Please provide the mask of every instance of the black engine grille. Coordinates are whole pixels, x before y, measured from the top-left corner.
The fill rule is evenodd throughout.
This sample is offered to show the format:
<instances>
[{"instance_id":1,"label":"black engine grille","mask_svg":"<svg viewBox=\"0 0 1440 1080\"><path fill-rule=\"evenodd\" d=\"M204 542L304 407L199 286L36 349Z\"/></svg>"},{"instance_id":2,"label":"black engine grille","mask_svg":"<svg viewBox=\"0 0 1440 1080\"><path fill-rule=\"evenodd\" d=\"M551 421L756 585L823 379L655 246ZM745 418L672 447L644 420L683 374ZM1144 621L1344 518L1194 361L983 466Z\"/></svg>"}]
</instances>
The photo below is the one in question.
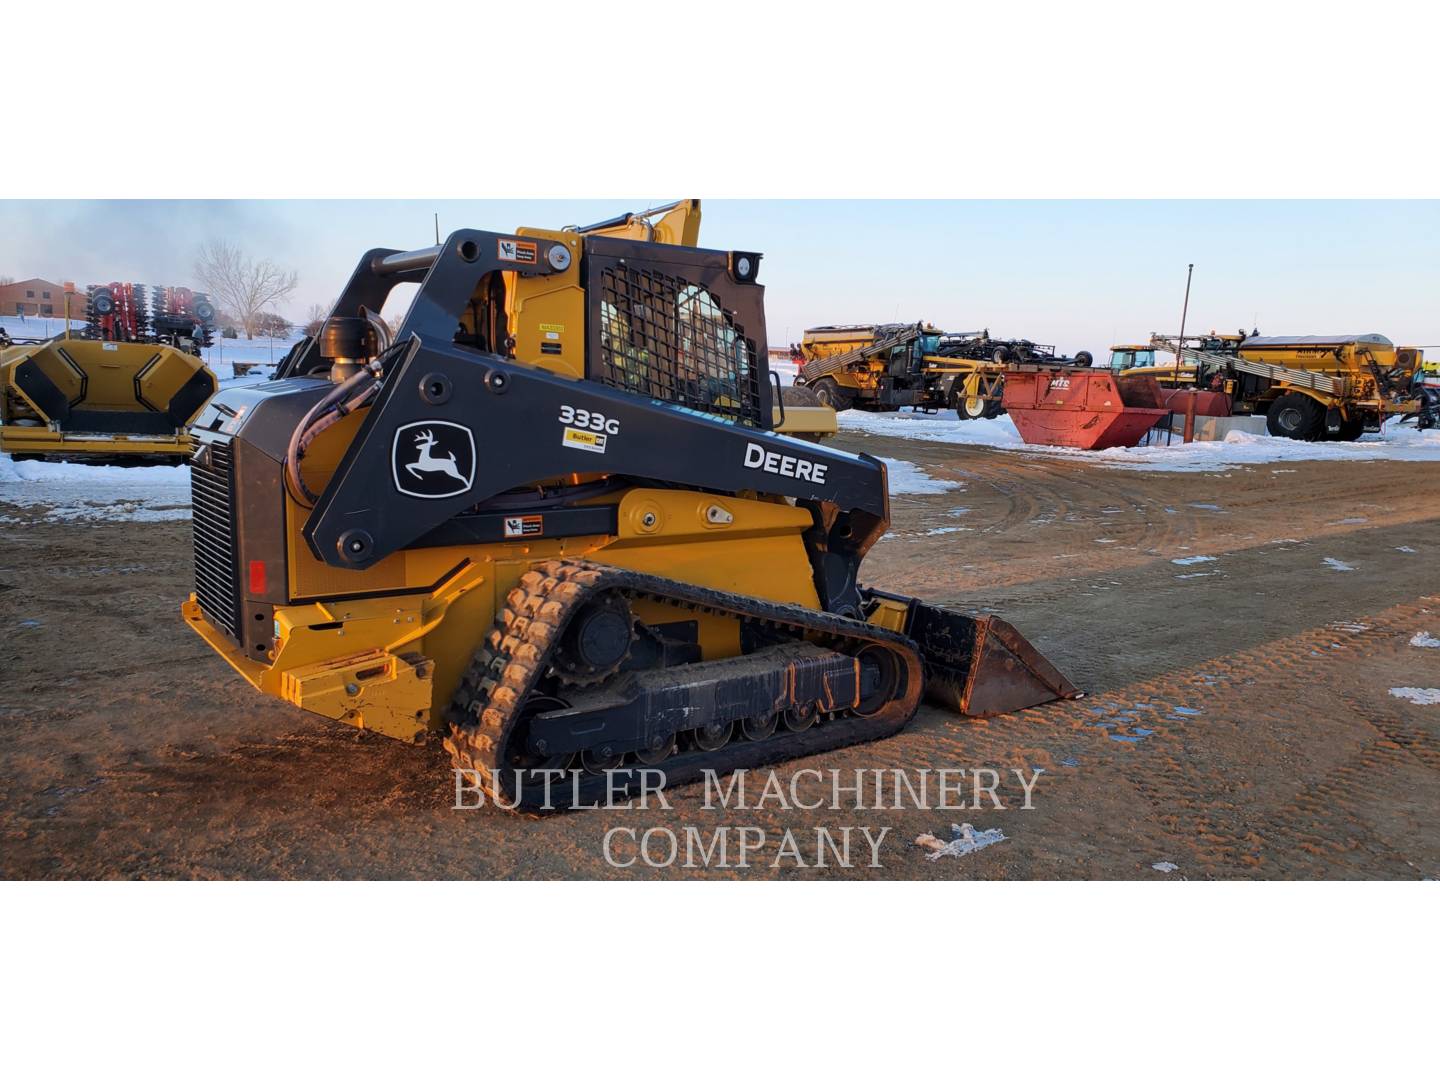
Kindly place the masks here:
<instances>
[{"instance_id":1,"label":"black engine grille","mask_svg":"<svg viewBox=\"0 0 1440 1080\"><path fill-rule=\"evenodd\" d=\"M622 265L605 268L601 274L600 349L599 380L605 384L708 413L725 416L749 426L762 426L761 376L755 361L756 345L724 309L716 296L703 287L650 269Z\"/></svg>"},{"instance_id":2,"label":"black engine grille","mask_svg":"<svg viewBox=\"0 0 1440 1080\"><path fill-rule=\"evenodd\" d=\"M192 500L192 530L195 572L195 593L201 609L212 624L228 633L238 641L241 635L239 578L232 497L234 481L233 449L228 440L210 443L205 461L191 462Z\"/></svg>"}]
</instances>

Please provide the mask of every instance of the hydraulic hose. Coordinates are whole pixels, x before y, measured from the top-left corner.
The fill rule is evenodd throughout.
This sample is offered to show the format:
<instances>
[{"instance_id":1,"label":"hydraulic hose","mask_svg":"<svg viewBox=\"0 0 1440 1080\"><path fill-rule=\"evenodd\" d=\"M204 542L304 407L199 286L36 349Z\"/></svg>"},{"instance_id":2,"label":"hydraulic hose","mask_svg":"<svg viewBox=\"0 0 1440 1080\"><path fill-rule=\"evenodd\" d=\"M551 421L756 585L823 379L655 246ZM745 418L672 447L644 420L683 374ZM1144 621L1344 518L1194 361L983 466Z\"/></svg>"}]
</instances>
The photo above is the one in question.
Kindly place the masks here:
<instances>
[{"instance_id":1,"label":"hydraulic hose","mask_svg":"<svg viewBox=\"0 0 1440 1080\"><path fill-rule=\"evenodd\" d=\"M305 484L300 472L300 462L309 446L320 433L357 409L368 405L380 388L387 364L394 354L403 351L406 343L392 343L389 328L371 312L365 316L376 323L380 341L385 342L377 356L357 372L335 386L307 412L292 433L285 453L283 477L288 493L307 510L313 508L317 497Z\"/></svg>"},{"instance_id":2,"label":"hydraulic hose","mask_svg":"<svg viewBox=\"0 0 1440 1080\"><path fill-rule=\"evenodd\" d=\"M316 497L304 483L299 466L305 451L318 434L369 400L378 389L380 369L378 359L334 387L308 411L293 431L288 443L284 463L284 475L290 496L307 509L314 508ZM365 386L353 403L348 401L350 394Z\"/></svg>"}]
</instances>

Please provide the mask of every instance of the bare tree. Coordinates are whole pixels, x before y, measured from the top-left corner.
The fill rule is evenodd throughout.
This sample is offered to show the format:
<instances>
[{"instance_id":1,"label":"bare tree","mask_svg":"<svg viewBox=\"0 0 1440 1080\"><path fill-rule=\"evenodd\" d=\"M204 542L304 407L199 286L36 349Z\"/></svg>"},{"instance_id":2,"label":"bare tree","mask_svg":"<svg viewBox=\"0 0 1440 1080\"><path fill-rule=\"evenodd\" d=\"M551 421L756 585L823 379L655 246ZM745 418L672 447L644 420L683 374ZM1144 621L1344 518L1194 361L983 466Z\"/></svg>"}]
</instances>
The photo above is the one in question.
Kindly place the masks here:
<instances>
[{"instance_id":1,"label":"bare tree","mask_svg":"<svg viewBox=\"0 0 1440 1080\"><path fill-rule=\"evenodd\" d=\"M311 304L306 316L305 333L309 336L313 337L317 336L325 321L334 307L336 302L332 301L327 305L315 303Z\"/></svg>"},{"instance_id":2,"label":"bare tree","mask_svg":"<svg viewBox=\"0 0 1440 1080\"><path fill-rule=\"evenodd\" d=\"M211 240L201 248L195 262L195 275L219 304L234 315L243 327L247 338L253 340L263 309L286 300L296 287L299 278L295 271L283 269L268 259L255 261L236 246L225 241Z\"/></svg>"},{"instance_id":3,"label":"bare tree","mask_svg":"<svg viewBox=\"0 0 1440 1080\"><path fill-rule=\"evenodd\" d=\"M0 275L0 286L5 286L14 284L15 280L11 275Z\"/></svg>"}]
</instances>

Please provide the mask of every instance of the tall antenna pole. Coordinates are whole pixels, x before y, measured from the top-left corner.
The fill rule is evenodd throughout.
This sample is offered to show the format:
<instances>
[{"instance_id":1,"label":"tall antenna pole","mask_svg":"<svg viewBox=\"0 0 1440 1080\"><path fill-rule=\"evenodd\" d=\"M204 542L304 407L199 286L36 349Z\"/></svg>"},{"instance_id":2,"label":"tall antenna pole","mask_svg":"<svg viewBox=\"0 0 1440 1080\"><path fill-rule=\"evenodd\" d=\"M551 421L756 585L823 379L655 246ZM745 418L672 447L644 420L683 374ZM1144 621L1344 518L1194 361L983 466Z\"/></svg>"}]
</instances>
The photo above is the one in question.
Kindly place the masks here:
<instances>
[{"instance_id":1,"label":"tall antenna pole","mask_svg":"<svg viewBox=\"0 0 1440 1080\"><path fill-rule=\"evenodd\" d=\"M438 245L440 242L440 237L438 221L438 212L434 212L435 243Z\"/></svg>"},{"instance_id":2,"label":"tall antenna pole","mask_svg":"<svg viewBox=\"0 0 1440 1080\"><path fill-rule=\"evenodd\" d=\"M1177 346L1176 362L1173 371L1172 386L1178 387L1179 370L1182 358L1183 344L1188 313L1188 303L1194 266L1192 262L1187 267L1187 278L1180 327L1179 339Z\"/></svg>"}]
</instances>

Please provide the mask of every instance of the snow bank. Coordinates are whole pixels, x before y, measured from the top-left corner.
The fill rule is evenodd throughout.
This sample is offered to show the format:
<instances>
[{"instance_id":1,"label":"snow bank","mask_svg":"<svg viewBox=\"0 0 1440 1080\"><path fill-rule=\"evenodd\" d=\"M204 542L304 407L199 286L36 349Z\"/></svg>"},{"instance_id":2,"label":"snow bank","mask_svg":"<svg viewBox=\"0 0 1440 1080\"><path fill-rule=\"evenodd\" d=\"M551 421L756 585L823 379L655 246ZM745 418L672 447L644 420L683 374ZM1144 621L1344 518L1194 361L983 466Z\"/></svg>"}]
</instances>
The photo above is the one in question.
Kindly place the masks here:
<instances>
[{"instance_id":1,"label":"snow bank","mask_svg":"<svg viewBox=\"0 0 1440 1080\"><path fill-rule=\"evenodd\" d=\"M22 320L16 315L0 316L0 327L13 339L46 339L63 333L65 329L65 318L46 318L35 316L28 316ZM83 320L72 319L71 324L72 334L84 325Z\"/></svg>"},{"instance_id":2,"label":"snow bank","mask_svg":"<svg viewBox=\"0 0 1440 1080\"><path fill-rule=\"evenodd\" d=\"M44 521L149 521L182 520L190 518L190 492L189 469L185 466L139 466L133 467L32 461L16 462L8 455L0 454L0 506L44 508ZM0 513L0 523L12 523L19 519Z\"/></svg>"},{"instance_id":3,"label":"snow bank","mask_svg":"<svg viewBox=\"0 0 1440 1080\"><path fill-rule=\"evenodd\" d=\"M962 487L960 483L934 478L914 463L898 459L880 458L887 465L889 490L891 495L908 494L939 494Z\"/></svg>"},{"instance_id":4,"label":"snow bank","mask_svg":"<svg viewBox=\"0 0 1440 1080\"><path fill-rule=\"evenodd\" d=\"M1096 465L1152 471L1215 471L1239 465L1308 460L1335 461L1387 460L1440 462L1440 430L1419 431L1413 426L1389 422L1384 433L1369 435L1354 443L1321 442L1311 443L1233 431L1222 441L1172 444L1090 451L1058 447L1026 446L1008 415L989 420L959 421L950 412L933 414L913 412L876 413L848 410L838 415L839 429L888 437L960 445L973 445L1037 454L1076 456Z\"/></svg>"},{"instance_id":5,"label":"snow bank","mask_svg":"<svg viewBox=\"0 0 1440 1080\"><path fill-rule=\"evenodd\" d=\"M874 413L851 409L837 414L838 425L841 430L859 431L880 436L965 445L978 445L1014 449L1026 448L1011 419L1007 415L996 419L960 421L950 412L930 414L906 410L892 413Z\"/></svg>"},{"instance_id":6,"label":"snow bank","mask_svg":"<svg viewBox=\"0 0 1440 1080\"><path fill-rule=\"evenodd\" d=\"M296 333L284 338L257 338L249 341L244 338L228 339L216 336L211 347L202 351L205 361L221 382L228 384L236 381L234 366L237 362L261 366L238 381L250 381L266 377L273 372L275 366L304 335Z\"/></svg>"}]
</instances>

